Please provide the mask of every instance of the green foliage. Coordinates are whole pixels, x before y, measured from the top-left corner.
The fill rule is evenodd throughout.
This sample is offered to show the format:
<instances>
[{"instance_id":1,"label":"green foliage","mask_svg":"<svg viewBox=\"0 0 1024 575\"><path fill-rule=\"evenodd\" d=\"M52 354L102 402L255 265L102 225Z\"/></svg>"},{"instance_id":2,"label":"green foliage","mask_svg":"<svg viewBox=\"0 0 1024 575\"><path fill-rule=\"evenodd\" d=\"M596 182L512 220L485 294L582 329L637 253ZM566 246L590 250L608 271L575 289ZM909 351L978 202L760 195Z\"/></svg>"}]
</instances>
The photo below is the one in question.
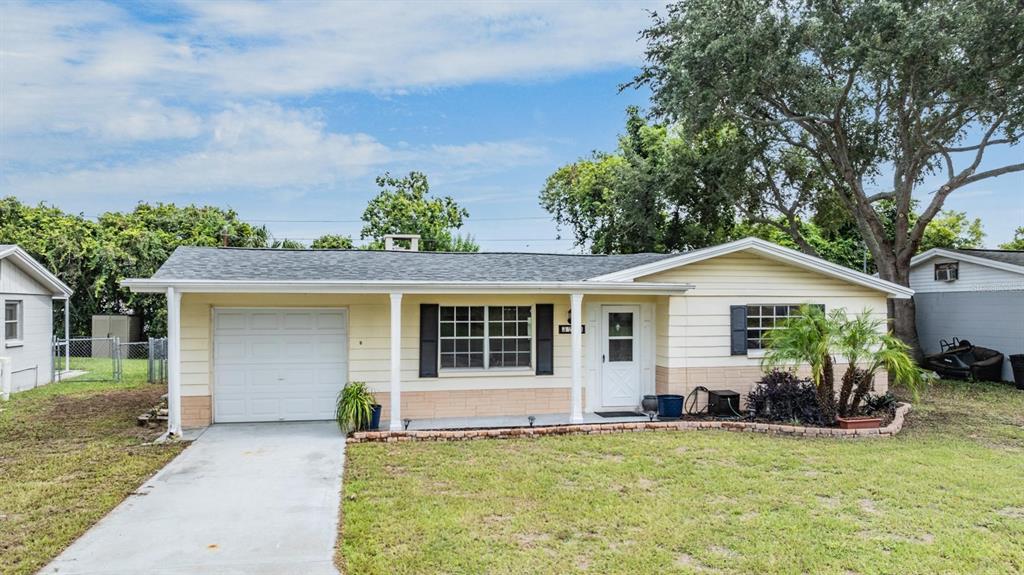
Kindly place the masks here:
<instances>
[{"instance_id":1,"label":"green foliage","mask_svg":"<svg viewBox=\"0 0 1024 575\"><path fill-rule=\"evenodd\" d=\"M267 229L240 222L235 211L206 206L139 203L133 211L124 213L112 212L102 214L95 223L78 214L68 214L48 205L28 206L11 197L0 200L0 243L17 243L74 289L71 305L71 332L76 335L89 334L92 314L133 312L142 316L147 334L157 336L166 331L166 304L163 295L134 294L120 286L120 281L129 277L150 277L177 247L183 245L215 246L224 244L240 247L264 247L267 243Z\"/></svg>"},{"instance_id":2,"label":"green foliage","mask_svg":"<svg viewBox=\"0 0 1024 575\"><path fill-rule=\"evenodd\" d=\"M1024 161L980 168L985 152L995 146L1016 144L1024 135L1024 61L1019 57L1024 40L1024 9L1014 0L895 2L888 0L844 0L839 2L690 0L670 5L643 34L647 42L647 63L632 84L651 88L654 114L695 134L728 123L758 150L749 163L753 173L766 166L773 170L753 179L759 201L746 203L786 217L805 216L833 200L849 215L875 260L881 277L907 285L910 260L925 240L927 226L939 215L948 194L978 181L1024 170ZM784 178L784 158L792 153L807 160L808 171L796 178ZM897 304L897 329L912 337L912 306ZM895 207L889 230L875 204L891 199ZM969 243L981 230L970 222L948 221L944 227L965 226ZM929 199L915 219L911 203L915 195ZM934 231L928 241L949 242L952 236ZM789 230L799 236L799 226Z\"/></svg>"},{"instance_id":3,"label":"green foliage","mask_svg":"<svg viewBox=\"0 0 1024 575\"><path fill-rule=\"evenodd\" d=\"M346 236L334 234L326 234L314 240L310 246L311 249L340 249L342 250L353 249L353 242L351 236Z\"/></svg>"},{"instance_id":4,"label":"green foliage","mask_svg":"<svg viewBox=\"0 0 1024 575\"><path fill-rule=\"evenodd\" d=\"M383 249L384 236L390 234L419 234L421 238L421 249L425 251L479 251L479 246L469 237L460 237L453 235L453 231L461 228L469 213L450 197L430 197L427 175L414 171L405 177L398 178L386 173L375 180L381 190L377 196L370 201L362 216L364 223L361 233L361 239L371 238L370 249Z\"/></svg>"},{"instance_id":5,"label":"green foliage","mask_svg":"<svg viewBox=\"0 0 1024 575\"><path fill-rule=\"evenodd\" d=\"M1009 242L1000 245L999 248L1006 250L1020 250L1024 251L1024 227L1018 227L1015 231L1014 238Z\"/></svg>"},{"instance_id":6,"label":"green foliage","mask_svg":"<svg viewBox=\"0 0 1024 575\"><path fill-rule=\"evenodd\" d=\"M373 408L376 402L365 382L348 382L338 394L336 405L336 420L343 433L348 433L352 431L368 428L371 421Z\"/></svg>"},{"instance_id":7,"label":"green foliage","mask_svg":"<svg viewBox=\"0 0 1024 575\"><path fill-rule=\"evenodd\" d=\"M832 399L834 375L828 374L839 355L849 365L842 380L837 408L839 415L849 415L857 413L860 403L870 390L871 383L880 370L885 369L891 385L901 385L911 390L916 400L927 381L909 353L909 347L897 338L885 332L883 320L872 317L870 309L848 318L845 309L836 309L827 314L813 306L802 306L799 315L788 318L765 336L767 352L762 362L766 369L807 364L811 367L812 381Z\"/></svg>"},{"instance_id":8,"label":"green foliage","mask_svg":"<svg viewBox=\"0 0 1024 575\"><path fill-rule=\"evenodd\" d=\"M675 126L648 123L634 106L627 110L626 133L621 136L615 154L599 153L560 168L548 178L540 196L541 205L553 215L560 226L566 226L572 231L577 245L589 245L593 253L663 252L703 247L726 240L733 224L734 198L743 187L745 176L739 153L743 148L733 131L727 128L710 129L694 136L686 136Z\"/></svg>"},{"instance_id":9,"label":"green foliage","mask_svg":"<svg viewBox=\"0 0 1024 575\"><path fill-rule=\"evenodd\" d=\"M766 370L789 366L809 365L811 372L811 381L820 389L825 383L826 370L830 367L830 360L832 353L833 339L841 321L841 310L834 310L828 316L818 306L802 305L797 315L788 318L779 326L765 334L764 339L766 353L761 362Z\"/></svg>"},{"instance_id":10,"label":"green foliage","mask_svg":"<svg viewBox=\"0 0 1024 575\"><path fill-rule=\"evenodd\" d=\"M966 212L950 210L944 210L927 224L918 252L922 252L934 248L951 248L955 249L976 248L982 247L985 234L980 218L968 219Z\"/></svg>"}]
</instances>

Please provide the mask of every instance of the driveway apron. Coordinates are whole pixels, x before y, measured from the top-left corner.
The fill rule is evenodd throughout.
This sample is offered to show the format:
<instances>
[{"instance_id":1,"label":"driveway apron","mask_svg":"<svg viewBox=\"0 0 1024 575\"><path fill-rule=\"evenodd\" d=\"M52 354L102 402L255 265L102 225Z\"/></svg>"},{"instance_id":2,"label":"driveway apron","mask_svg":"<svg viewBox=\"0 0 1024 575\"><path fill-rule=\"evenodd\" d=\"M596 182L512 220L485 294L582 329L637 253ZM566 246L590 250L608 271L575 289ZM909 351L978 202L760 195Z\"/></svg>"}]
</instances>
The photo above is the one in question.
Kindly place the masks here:
<instances>
[{"instance_id":1,"label":"driveway apron","mask_svg":"<svg viewBox=\"0 0 1024 575\"><path fill-rule=\"evenodd\" d=\"M334 422L237 424L215 425L39 573L48 574L224 574L273 574L336 575L333 558L337 527L345 442Z\"/></svg>"}]
</instances>

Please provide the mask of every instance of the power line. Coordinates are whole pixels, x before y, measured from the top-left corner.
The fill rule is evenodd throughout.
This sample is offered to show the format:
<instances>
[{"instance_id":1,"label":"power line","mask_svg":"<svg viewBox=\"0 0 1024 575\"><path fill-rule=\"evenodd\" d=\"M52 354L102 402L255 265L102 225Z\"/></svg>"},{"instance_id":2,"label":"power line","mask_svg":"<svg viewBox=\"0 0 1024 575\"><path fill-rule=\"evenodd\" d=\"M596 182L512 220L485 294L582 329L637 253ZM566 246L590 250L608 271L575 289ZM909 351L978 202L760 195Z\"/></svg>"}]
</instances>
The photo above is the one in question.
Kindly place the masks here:
<instances>
[{"instance_id":1,"label":"power line","mask_svg":"<svg viewBox=\"0 0 1024 575\"><path fill-rule=\"evenodd\" d=\"M264 223L359 223L364 221L361 219L243 219L247 222ZM520 217L482 217L478 218L470 217L465 220L465 224L482 221L513 221L536 220L551 220L552 218L548 216L524 216Z\"/></svg>"}]
</instances>

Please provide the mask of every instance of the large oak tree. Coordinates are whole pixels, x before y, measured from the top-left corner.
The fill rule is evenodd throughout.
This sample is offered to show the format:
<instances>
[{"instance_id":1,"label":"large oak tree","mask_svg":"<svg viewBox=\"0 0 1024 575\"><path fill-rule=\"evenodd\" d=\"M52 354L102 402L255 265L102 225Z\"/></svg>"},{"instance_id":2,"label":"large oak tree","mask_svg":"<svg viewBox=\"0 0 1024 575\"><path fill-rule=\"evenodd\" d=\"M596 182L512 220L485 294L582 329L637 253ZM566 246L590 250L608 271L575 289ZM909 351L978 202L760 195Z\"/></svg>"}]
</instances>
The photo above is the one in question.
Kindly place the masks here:
<instances>
[{"instance_id":1,"label":"large oak tree","mask_svg":"<svg viewBox=\"0 0 1024 575\"><path fill-rule=\"evenodd\" d=\"M643 35L647 42L646 65L632 84L651 88L655 115L675 121L696 132L725 121L735 125L760 145L768 158L794 152L809 160L855 223L883 278L907 286L911 258L918 252L927 227L952 193L970 184L1024 169L1020 154L1005 165L983 166L985 155L992 147L1016 144L1024 131L1024 20L1021 3L1014 0L830 0L781 1L761 0L689 0L670 6ZM783 215L798 214L815 201L801 186L777 189L765 185L757 191ZM896 335L917 348L913 301L895 301ZM895 209L893 234L888 231L876 203L891 200ZM911 213L915 196L923 200L923 209L916 219Z\"/></svg>"}]
</instances>

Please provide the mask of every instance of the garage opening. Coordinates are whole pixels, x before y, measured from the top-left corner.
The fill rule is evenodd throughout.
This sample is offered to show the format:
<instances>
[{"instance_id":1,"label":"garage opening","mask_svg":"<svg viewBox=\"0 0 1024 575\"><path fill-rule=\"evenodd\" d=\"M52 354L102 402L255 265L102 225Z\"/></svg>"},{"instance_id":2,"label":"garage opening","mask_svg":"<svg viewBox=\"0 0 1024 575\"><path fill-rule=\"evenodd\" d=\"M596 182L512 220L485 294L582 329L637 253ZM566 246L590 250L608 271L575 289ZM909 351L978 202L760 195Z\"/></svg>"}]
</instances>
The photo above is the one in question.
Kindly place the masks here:
<instances>
[{"instance_id":1,"label":"garage opening","mask_svg":"<svg viewBox=\"0 0 1024 575\"><path fill-rule=\"evenodd\" d=\"M334 418L335 398L346 382L348 371L348 323L347 310L343 308L318 309L274 308L241 309L233 308L219 308L214 310L214 374L213 397L215 422L247 422L329 420Z\"/></svg>"}]
</instances>

